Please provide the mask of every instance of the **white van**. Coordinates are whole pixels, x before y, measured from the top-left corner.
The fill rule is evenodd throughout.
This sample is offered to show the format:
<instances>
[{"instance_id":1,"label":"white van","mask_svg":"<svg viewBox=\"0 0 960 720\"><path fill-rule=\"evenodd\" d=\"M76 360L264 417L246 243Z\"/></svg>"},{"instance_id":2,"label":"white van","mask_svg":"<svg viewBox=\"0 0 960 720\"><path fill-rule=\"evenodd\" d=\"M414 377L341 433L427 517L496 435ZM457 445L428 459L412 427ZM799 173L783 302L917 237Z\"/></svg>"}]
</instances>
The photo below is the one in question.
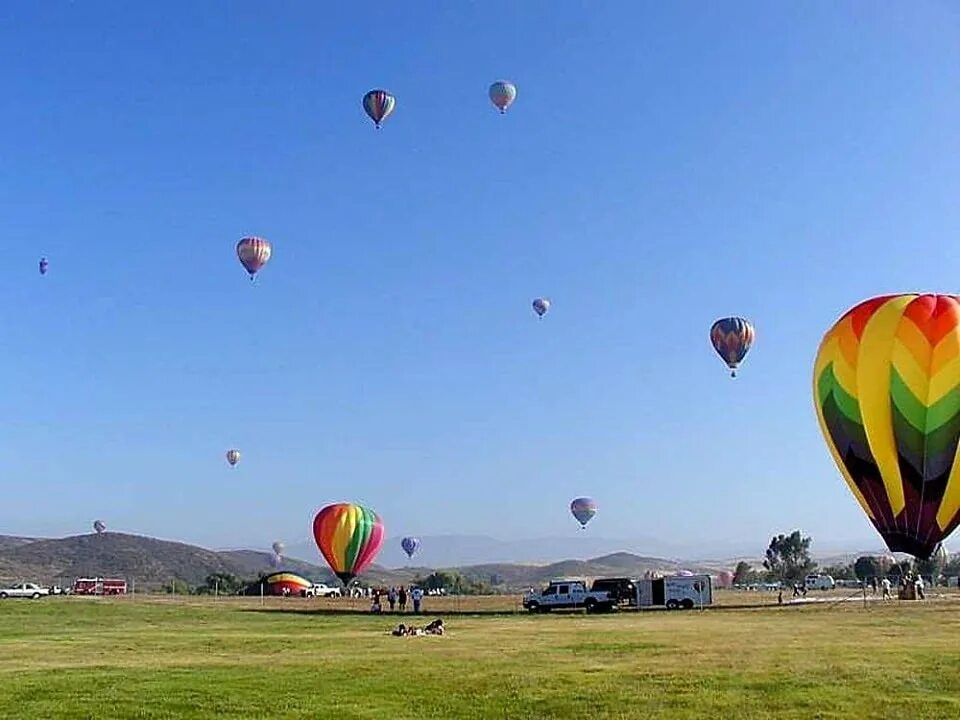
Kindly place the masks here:
<instances>
[{"instance_id":1,"label":"white van","mask_svg":"<svg viewBox=\"0 0 960 720\"><path fill-rule=\"evenodd\" d=\"M828 575L815 574L811 574L805 577L804 584L808 590L818 589L816 590L834 590L836 583L833 577Z\"/></svg>"}]
</instances>

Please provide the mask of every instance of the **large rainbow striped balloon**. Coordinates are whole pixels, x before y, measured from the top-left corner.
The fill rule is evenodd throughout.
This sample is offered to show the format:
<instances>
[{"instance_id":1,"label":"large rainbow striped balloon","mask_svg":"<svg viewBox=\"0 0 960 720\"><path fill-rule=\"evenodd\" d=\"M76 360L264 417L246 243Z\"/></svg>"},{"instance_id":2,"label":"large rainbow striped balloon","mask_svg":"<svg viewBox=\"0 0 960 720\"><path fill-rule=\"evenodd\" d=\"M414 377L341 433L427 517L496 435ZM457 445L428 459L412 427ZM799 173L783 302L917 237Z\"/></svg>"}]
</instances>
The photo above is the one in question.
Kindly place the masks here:
<instances>
[{"instance_id":1,"label":"large rainbow striped balloon","mask_svg":"<svg viewBox=\"0 0 960 720\"><path fill-rule=\"evenodd\" d=\"M820 426L833 457L848 485L891 551L902 551L927 560L960 521L960 463L956 462L960 425L960 296L904 294L883 296L864 301L844 314L824 337L816 358L814 372L814 400Z\"/></svg>"},{"instance_id":2,"label":"large rainbow striped balloon","mask_svg":"<svg viewBox=\"0 0 960 720\"><path fill-rule=\"evenodd\" d=\"M355 504L345 503L337 503L323 508L316 515L313 524L314 538L319 549L329 566L345 585L370 565L382 546L384 538L384 527L378 515L373 511Z\"/></svg>"}]
</instances>

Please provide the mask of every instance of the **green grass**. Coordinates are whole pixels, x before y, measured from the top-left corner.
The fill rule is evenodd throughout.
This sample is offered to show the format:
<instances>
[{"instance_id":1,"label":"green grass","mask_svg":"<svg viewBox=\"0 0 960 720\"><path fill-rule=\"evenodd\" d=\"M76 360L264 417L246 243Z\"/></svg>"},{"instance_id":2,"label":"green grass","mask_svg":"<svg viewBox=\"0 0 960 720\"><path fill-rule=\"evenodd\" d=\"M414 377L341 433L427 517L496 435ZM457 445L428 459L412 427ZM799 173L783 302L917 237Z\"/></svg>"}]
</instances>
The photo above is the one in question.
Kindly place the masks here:
<instances>
[{"instance_id":1,"label":"green grass","mask_svg":"<svg viewBox=\"0 0 960 720\"><path fill-rule=\"evenodd\" d=\"M447 637L395 638L386 634L395 618L260 610L255 602L179 603L50 599L46 601L8 601L0 605L0 706L8 716L27 718L317 718L710 718L960 718L960 608L956 602L895 604L863 610L855 606L604 615L449 616Z\"/></svg>"}]
</instances>

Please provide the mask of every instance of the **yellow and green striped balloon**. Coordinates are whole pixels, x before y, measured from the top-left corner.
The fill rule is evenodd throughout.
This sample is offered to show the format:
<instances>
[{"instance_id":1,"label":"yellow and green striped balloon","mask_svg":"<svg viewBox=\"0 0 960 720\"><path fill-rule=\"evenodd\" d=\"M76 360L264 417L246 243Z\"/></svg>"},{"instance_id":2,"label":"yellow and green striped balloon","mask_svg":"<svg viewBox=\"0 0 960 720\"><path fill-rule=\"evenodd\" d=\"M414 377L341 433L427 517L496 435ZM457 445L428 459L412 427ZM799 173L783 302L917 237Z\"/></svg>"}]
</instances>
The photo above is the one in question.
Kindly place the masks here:
<instances>
[{"instance_id":1,"label":"yellow and green striped balloon","mask_svg":"<svg viewBox=\"0 0 960 720\"><path fill-rule=\"evenodd\" d=\"M833 458L852 491L891 551L905 552L922 559L929 558L960 521L960 463L956 462L960 433L960 295L902 294L877 297L864 301L844 314L823 338L814 365L814 400L819 423Z\"/></svg>"}]
</instances>

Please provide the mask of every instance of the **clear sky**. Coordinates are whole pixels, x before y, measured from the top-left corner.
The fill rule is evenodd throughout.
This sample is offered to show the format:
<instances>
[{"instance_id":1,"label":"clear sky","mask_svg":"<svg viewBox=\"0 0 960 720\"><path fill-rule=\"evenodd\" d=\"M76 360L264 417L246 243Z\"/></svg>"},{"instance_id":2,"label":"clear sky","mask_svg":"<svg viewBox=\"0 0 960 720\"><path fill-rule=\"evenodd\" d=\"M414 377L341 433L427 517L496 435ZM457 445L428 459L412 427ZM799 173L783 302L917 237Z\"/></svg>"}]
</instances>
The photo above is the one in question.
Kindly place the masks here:
<instances>
[{"instance_id":1,"label":"clear sky","mask_svg":"<svg viewBox=\"0 0 960 720\"><path fill-rule=\"evenodd\" d=\"M115 529L219 546L305 540L315 511L330 501L359 501L381 512L389 534L481 533L507 538L578 533L566 505L577 494L593 495L601 507L588 532L607 537L750 538L802 526L821 543L879 541L844 485L819 434L811 398L812 361L821 335L844 310L867 296L894 291L960 292L960 7L951 2L529 2L353 3L350 10L312 2L51 2L0 5L0 216L5 237L0 344L0 532L56 535L86 532L96 517ZM753 319L758 340L734 381L707 341L712 320L733 313ZM271 239L275 254L253 287L233 253L245 233ZM397 109L378 133L360 109L361 96L377 86L397 95ZM502 77L518 84L518 100L504 117L489 104L486 87ZM542 293L555 302L551 314L538 323L529 302ZM232 445L245 454L235 470L222 457ZM36 271L41 254L51 262L45 278Z\"/></svg>"}]
</instances>

